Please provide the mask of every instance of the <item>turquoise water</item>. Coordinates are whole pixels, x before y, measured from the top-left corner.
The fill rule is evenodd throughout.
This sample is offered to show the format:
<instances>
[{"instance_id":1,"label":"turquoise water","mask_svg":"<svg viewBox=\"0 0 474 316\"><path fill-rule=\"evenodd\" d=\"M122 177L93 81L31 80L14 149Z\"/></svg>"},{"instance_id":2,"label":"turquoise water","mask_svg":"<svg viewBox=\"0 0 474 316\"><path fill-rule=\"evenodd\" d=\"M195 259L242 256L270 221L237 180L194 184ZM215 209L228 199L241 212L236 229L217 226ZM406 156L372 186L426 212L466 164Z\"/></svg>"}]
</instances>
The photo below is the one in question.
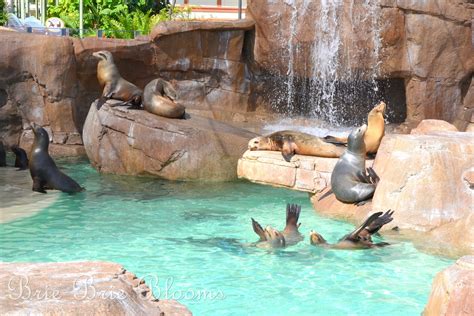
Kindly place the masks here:
<instances>
[{"instance_id":1,"label":"turquoise water","mask_svg":"<svg viewBox=\"0 0 474 316\"><path fill-rule=\"evenodd\" d=\"M410 242L398 242L384 249L351 251L325 250L310 246L307 235L310 229L315 229L332 242L353 229L353 225L320 217L312 209L307 194L241 182L212 184L168 182L144 177L101 176L86 163L64 163L60 166L88 190L84 193L71 196L62 193L59 201L31 217L0 225L0 253L3 261L33 261L106 260L120 263L152 284L155 295L164 298L175 298L189 307L195 315L287 315L291 313L302 315L419 315L427 301L434 275L453 261L417 252ZM285 205L289 202L302 204L301 229L306 239L297 245L283 250L271 251L246 246L257 239L251 228L250 216L262 224L280 228L284 227Z\"/></svg>"}]
</instances>

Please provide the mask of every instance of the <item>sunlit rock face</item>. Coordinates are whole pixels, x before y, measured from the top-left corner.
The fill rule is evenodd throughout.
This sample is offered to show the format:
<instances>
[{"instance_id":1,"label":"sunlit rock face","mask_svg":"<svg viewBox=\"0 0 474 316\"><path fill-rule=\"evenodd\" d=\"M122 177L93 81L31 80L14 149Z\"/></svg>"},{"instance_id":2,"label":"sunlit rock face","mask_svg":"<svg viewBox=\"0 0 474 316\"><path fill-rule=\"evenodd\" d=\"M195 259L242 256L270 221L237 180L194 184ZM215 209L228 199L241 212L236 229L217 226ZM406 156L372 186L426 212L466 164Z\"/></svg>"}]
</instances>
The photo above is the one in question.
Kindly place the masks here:
<instances>
[{"instance_id":1,"label":"sunlit rock face","mask_svg":"<svg viewBox=\"0 0 474 316\"><path fill-rule=\"evenodd\" d=\"M265 106L288 113L299 112L316 115L334 123L360 123L364 116L357 117L359 112L365 113L381 98L387 101L389 118L392 122L420 121L426 118L442 119L453 123L461 130L465 129L471 117L474 105L472 81L474 66L474 50L472 45L471 16L474 8L470 1L390 1L342 1L338 0L322 1L289 0L285 1L249 1L248 13L256 22L254 54L255 63L260 72L254 89L261 93L259 101Z\"/></svg>"},{"instance_id":2,"label":"sunlit rock face","mask_svg":"<svg viewBox=\"0 0 474 316\"><path fill-rule=\"evenodd\" d=\"M0 308L4 314L65 315L187 315L193 315L185 306L174 300L161 299L159 300L154 297L148 285L117 263L97 261L79 262L35 263L0 263L0 287L2 295L0 297Z\"/></svg>"},{"instance_id":3,"label":"sunlit rock face","mask_svg":"<svg viewBox=\"0 0 474 316\"><path fill-rule=\"evenodd\" d=\"M178 100L188 108L203 112L207 116L231 116L235 113L246 113L249 109L250 76L243 55L246 31L253 29L253 21L237 21L233 22L167 22L157 27L149 37L142 37L134 40L58 37L16 32L0 31L0 41L2 45L0 56L0 135L7 145L20 144L28 149L32 141L32 134L29 124L33 122L45 127L52 137L51 154L56 155L83 155L81 135L90 104L102 93L96 75L97 61L91 54L99 50L110 50L122 76L142 88L151 80L161 77L172 81L178 92Z\"/></svg>"},{"instance_id":4,"label":"sunlit rock face","mask_svg":"<svg viewBox=\"0 0 474 316\"><path fill-rule=\"evenodd\" d=\"M387 135L383 139L375 160L373 168L381 178L371 202L361 207L354 205L341 203L332 195L320 200L321 194L312 195L311 200L316 211L332 217L348 219L359 223L372 211L395 210L394 219L385 229L397 226L402 234L414 235L415 245L432 252L455 257L461 255L474 253L474 146L472 133L435 130L416 135Z\"/></svg>"},{"instance_id":5,"label":"sunlit rock face","mask_svg":"<svg viewBox=\"0 0 474 316\"><path fill-rule=\"evenodd\" d=\"M455 264L440 272L436 276L433 282L430 297L423 313L424 316L445 315L470 315L474 314L474 301L472 298L474 294L474 255L465 256L457 260Z\"/></svg>"},{"instance_id":6,"label":"sunlit rock face","mask_svg":"<svg viewBox=\"0 0 474 316\"><path fill-rule=\"evenodd\" d=\"M246 150L248 141L256 135L247 131L216 121L193 114L189 115L187 119L171 119L157 116L142 110L130 110L125 106L110 107L118 103L110 100L97 111L95 102L91 105L89 113L85 123L83 136L85 148L91 164L101 172L119 174L149 174L172 180L231 180L236 178L237 161Z\"/></svg>"}]
</instances>

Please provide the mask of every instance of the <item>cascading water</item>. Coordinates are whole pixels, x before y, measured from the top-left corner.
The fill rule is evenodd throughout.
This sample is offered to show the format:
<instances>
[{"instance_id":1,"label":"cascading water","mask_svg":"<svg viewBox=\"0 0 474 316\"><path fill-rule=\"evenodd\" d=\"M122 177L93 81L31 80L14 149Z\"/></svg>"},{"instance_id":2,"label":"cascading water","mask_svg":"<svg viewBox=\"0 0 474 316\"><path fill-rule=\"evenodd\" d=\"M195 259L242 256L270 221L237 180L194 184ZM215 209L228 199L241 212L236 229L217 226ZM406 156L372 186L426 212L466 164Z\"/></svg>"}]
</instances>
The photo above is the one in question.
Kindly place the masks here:
<instances>
[{"instance_id":1,"label":"cascading water","mask_svg":"<svg viewBox=\"0 0 474 316\"><path fill-rule=\"evenodd\" d=\"M353 113L365 113L362 117L382 98L377 80L380 62L379 53L381 47L379 21L380 7L377 0L352 1L336 0L321 0L318 5L310 0L299 1L293 0L284 1L291 9L291 18L288 35L286 39L288 54L288 67L284 84L286 95L282 98L277 98L279 111L289 114L299 113L319 118L334 125L354 124L361 118L355 119ZM315 36L309 46L299 40L301 23L307 23L306 30L311 30Z\"/></svg>"}]
</instances>

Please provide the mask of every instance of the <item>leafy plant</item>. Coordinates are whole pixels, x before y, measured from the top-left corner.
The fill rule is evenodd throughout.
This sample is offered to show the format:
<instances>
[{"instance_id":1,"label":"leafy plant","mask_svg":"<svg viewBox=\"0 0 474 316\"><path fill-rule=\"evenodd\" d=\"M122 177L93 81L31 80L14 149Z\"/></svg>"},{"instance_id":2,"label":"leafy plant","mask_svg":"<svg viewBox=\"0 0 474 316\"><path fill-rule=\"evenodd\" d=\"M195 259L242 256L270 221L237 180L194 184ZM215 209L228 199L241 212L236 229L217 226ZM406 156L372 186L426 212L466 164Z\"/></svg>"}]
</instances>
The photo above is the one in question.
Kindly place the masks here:
<instances>
[{"instance_id":1,"label":"leafy plant","mask_svg":"<svg viewBox=\"0 0 474 316\"><path fill-rule=\"evenodd\" d=\"M0 0L0 26L6 25L7 21L8 21L8 17L6 11L6 4L4 0Z\"/></svg>"}]
</instances>

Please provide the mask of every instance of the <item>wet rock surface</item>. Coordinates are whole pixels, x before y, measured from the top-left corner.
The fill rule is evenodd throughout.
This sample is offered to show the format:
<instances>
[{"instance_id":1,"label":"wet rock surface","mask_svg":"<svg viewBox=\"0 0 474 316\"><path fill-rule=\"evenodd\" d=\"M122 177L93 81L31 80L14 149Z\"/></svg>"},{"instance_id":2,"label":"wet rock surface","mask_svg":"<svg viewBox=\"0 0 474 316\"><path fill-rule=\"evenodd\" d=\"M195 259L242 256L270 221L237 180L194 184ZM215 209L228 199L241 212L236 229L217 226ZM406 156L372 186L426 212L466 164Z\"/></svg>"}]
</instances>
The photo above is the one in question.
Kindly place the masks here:
<instances>
[{"instance_id":1,"label":"wet rock surface","mask_svg":"<svg viewBox=\"0 0 474 316\"><path fill-rule=\"evenodd\" d=\"M130 110L123 106L111 107L116 101L109 101L97 111L95 102L92 104L85 125L83 138L87 154L93 166L101 172L121 174L149 174L172 180L231 180L237 177L236 173L237 161L245 151L249 139L256 137L253 133L207 118L192 114L186 119L171 119L157 116L142 110Z\"/></svg>"},{"instance_id":2,"label":"wet rock surface","mask_svg":"<svg viewBox=\"0 0 474 316\"><path fill-rule=\"evenodd\" d=\"M159 300L154 297L149 287L132 273L126 270L118 264L110 262L99 262L87 261L85 262L34 263L0 263L0 310L6 314L64 315L189 315L193 314L183 305L173 300Z\"/></svg>"},{"instance_id":3,"label":"wet rock surface","mask_svg":"<svg viewBox=\"0 0 474 316\"><path fill-rule=\"evenodd\" d=\"M474 255L465 256L457 260L455 264L438 273L433 281L431 293L427 304L423 313L424 316L453 315L470 315L474 314L474 300L472 299L474 295Z\"/></svg>"}]
</instances>

